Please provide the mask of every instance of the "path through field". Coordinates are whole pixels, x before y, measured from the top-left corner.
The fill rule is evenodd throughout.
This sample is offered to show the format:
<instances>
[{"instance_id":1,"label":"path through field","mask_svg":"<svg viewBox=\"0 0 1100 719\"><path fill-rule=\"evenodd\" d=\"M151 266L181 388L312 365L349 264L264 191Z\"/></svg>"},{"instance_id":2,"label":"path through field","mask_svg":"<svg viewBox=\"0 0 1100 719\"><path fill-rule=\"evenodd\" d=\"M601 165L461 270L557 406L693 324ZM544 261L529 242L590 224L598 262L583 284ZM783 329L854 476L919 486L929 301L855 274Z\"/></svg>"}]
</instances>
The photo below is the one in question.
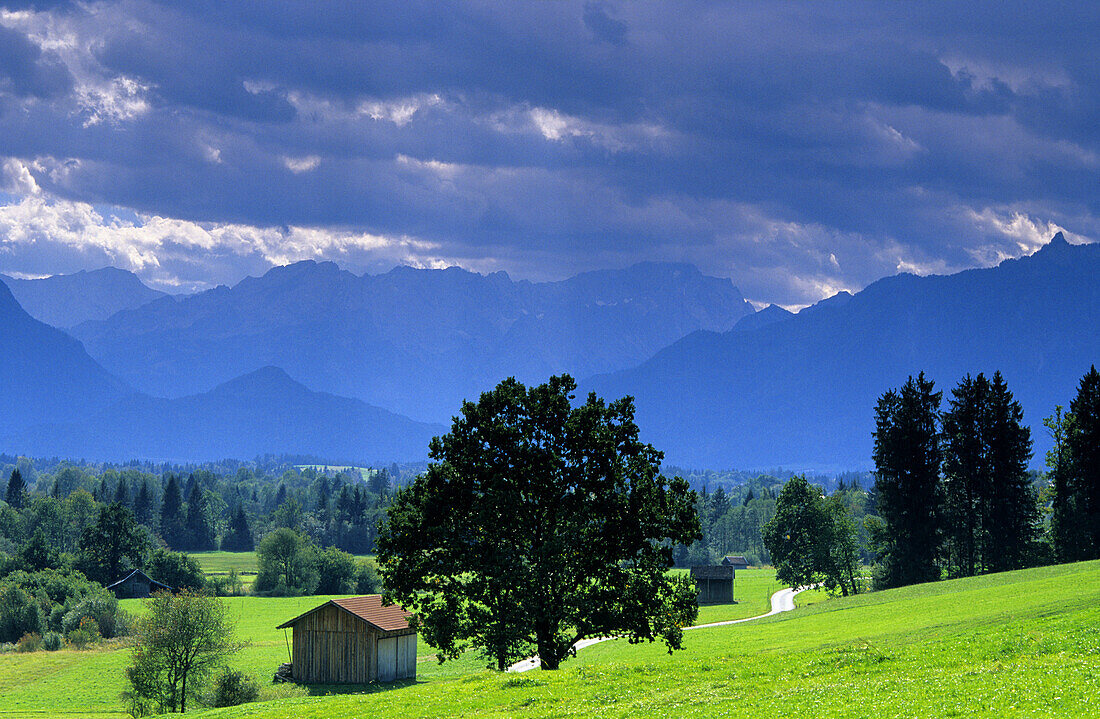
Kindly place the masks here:
<instances>
[{"instance_id":1,"label":"path through field","mask_svg":"<svg viewBox=\"0 0 1100 719\"><path fill-rule=\"evenodd\" d=\"M685 628L685 631L703 628L725 626L759 619L795 609L794 596L808 587L796 589L785 588L773 594L770 599L771 603L771 610L764 614L747 618L703 624ZM511 672L523 672L540 667L540 662L537 655L510 666L506 671ZM593 645L606 641L615 637L586 638L573 645L577 651Z\"/></svg>"}]
</instances>

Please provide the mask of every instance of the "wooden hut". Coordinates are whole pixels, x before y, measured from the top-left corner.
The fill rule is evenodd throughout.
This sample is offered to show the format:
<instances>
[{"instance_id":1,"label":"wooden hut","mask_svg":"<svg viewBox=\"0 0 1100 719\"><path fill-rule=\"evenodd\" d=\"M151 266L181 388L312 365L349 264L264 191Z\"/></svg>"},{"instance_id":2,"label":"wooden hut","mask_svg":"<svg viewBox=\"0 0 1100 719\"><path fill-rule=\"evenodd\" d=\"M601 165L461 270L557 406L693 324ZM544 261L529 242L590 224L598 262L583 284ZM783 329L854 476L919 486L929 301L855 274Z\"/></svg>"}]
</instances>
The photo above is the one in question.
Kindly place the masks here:
<instances>
[{"instance_id":1,"label":"wooden hut","mask_svg":"<svg viewBox=\"0 0 1100 719\"><path fill-rule=\"evenodd\" d=\"M280 625L280 629L293 628L291 678L297 682L327 684L360 684L415 678L417 634L409 625L410 614L398 605L383 605L380 596L372 595L330 601Z\"/></svg>"},{"instance_id":2,"label":"wooden hut","mask_svg":"<svg viewBox=\"0 0 1100 719\"><path fill-rule=\"evenodd\" d=\"M134 570L124 578L106 587L106 589L113 592L118 599L133 598L147 598L155 591L173 591L170 586L153 580L140 570Z\"/></svg>"},{"instance_id":3,"label":"wooden hut","mask_svg":"<svg viewBox=\"0 0 1100 719\"><path fill-rule=\"evenodd\" d=\"M733 589L735 570L733 566L720 565L712 566L691 566L690 574L698 589L698 604L733 603Z\"/></svg>"},{"instance_id":4,"label":"wooden hut","mask_svg":"<svg viewBox=\"0 0 1100 719\"><path fill-rule=\"evenodd\" d=\"M742 555L726 555L723 559L721 563L724 566L732 566L735 570L742 569L746 569L749 567L749 563L746 557Z\"/></svg>"}]
</instances>

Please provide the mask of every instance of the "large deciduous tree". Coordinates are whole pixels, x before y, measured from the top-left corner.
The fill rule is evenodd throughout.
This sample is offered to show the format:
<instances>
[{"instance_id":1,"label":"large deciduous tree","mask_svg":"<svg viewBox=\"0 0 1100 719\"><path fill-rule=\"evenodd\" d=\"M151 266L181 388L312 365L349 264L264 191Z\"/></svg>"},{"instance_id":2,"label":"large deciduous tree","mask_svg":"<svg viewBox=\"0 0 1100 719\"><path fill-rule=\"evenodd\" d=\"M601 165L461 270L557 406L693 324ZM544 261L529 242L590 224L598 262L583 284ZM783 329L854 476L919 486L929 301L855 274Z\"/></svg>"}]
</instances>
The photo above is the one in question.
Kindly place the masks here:
<instances>
[{"instance_id":1,"label":"large deciduous tree","mask_svg":"<svg viewBox=\"0 0 1100 719\"><path fill-rule=\"evenodd\" d=\"M889 390L879 398L876 408L876 428L874 436L875 488L878 512L885 524L883 532L879 533L881 569L879 580L884 586L899 586L935 580L940 576L938 557L940 547L944 494L940 476L941 463L939 409L942 393L934 391L934 383L921 373L917 378L910 377L899 391Z\"/></svg>"},{"instance_id":2,"label":"large deciduous tree","mask_svg":"<svg viewBox=\"0 0 1100 719\"><path fill-rule=\"evenodd\" d=\"M122 578L123 570L141 566L148 547L145 533L135 521L130 510L116 503L100 506L95 521L84 529L81 536L79 565L87 577L106 585Z\"/></svg>"},{"instance_id":3,"label":"large deciduous tree","mask_svg":"<svg viewBox=\"0 0 1100 719\"><path fill-rule=\"evenodd\" d=\"M469 642L501 669L536 650L543 669L556 669L580 638L619 634L634 642L663 638L670 650L680 647L683 629L698 613L692 583L667 576L675 544L690 544L700 537L694 494L683 479L668 480L659 473L661 453L640 440L630 397L607 403L592 394L578 407L571 403L576 384L567 374L530 389L510 378L475 402L465 402L449 433L431 442L429 470L396 495L378 545L385 583L390 594L416 613L424 637L440 650L440 658L455 658Z\"/></svg>"}]
</instances>

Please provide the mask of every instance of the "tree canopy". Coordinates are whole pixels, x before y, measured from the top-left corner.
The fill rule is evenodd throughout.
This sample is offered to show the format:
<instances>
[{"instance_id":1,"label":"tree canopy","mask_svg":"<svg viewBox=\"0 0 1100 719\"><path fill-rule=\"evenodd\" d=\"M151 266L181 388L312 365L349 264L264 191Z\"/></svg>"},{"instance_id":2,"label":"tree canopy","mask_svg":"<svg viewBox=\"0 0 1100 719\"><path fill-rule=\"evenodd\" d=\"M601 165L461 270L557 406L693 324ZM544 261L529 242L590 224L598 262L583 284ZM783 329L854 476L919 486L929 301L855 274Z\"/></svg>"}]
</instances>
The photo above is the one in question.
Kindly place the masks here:
<instances>
[{"instance_id":1,"label":"tree canopy","mask_svg":"<svg viewBox=\"0 0 1100 719\"><path fill-rule=\"evenodd\" d=\"M700 537L694 494L683 479L668 480L660 474L661 452L640 440L630 397L607 403L591 394L581 406L572 406L575 381L565 374L530 389L510 377L475 402L465 402L449 433L431 441L429 470L396 495L378 543L384 582L391 595L416 613L424 638L439 649L441 659L456 657L469 642L502 669L536 650L543 668L555 670L580 638L616 634L635 642L662 638L671 650L680 646L682 630L698 613L691 582L667 576L674 543L689 544Z\"/></svg>"}]
</instances>

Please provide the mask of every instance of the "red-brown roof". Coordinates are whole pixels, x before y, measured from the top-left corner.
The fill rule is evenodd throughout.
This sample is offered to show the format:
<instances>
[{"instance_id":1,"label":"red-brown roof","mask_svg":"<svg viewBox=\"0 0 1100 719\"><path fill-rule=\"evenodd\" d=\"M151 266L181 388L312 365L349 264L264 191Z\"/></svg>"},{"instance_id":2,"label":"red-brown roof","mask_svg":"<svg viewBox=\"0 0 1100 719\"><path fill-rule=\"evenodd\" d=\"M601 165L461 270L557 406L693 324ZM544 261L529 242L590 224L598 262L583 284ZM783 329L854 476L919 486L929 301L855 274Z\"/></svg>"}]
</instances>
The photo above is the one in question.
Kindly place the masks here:
<instances>
[{"instance_id":1,"label":"red-brown roof","mask_svg":"<svg viewBox=\"0 0 1100 719\"><path fill-rule=\"evenodd\" d=\"M413 615L397 604L383 605L379 594L364 596L333 600L312 609L299 616L284 623L276 628L286 628L291 626L302 618L331 604L344 610L369 623L384 632L405 630L409 628L409 618Z\"/></svg>"}]
</instances>

